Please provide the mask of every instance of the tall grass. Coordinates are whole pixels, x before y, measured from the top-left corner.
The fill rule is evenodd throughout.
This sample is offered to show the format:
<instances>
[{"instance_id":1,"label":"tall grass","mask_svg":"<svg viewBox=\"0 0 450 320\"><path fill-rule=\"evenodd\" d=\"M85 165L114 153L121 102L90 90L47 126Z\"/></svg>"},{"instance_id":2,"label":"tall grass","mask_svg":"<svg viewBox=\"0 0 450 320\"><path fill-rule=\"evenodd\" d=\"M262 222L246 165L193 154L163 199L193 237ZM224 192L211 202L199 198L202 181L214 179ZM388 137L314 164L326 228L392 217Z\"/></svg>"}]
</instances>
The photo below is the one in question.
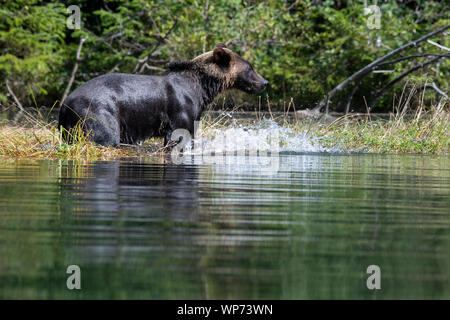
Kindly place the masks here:
<instances>
[{"instance_id":1,"label":"tall grass","mask_svg":"<svg viewBox=\"0 0 450 320\"><path fill-rule=\"evenodd\" d=\"M416 120L406 120L402 117L395 117L387 121L380 120L376 121L371 121L366 118L355 121L347 117L324 128L317 131L317 134L320 138L321 143L327 146L337 146L348 151L362 151L374 153L408 153L431 154L448 154L450 145L449 142L449 129L448 115L440 114L436 114Z\"/></svg>"},{"instance_id":2,"label":"tall grass","mask_svg":"<svg viewBox=\"0 0 450 320\"><path fill-rule=\"evenodd\" d=\"M447 154L450 150L450 115L448 111L449 103L442 99L438 105L425 108L423 102L423 95L418 107L414 110L410 109L410 95L407 95L404 101L400 101L388 120L372 120L370 114L351 114L343 116L317 131L317 135L321 137L321 142L327 146L340 146L347 151L364 151L374 153L407 153L430 154Z\"/></svg>"},{"instance_id":3,"label":"tall grass","mask_svg":"<svg viewBox=\"0 0 450 320\"><path fill-rule=\"evenodd\" d=\"M450 118L447 104L442 101L436 107L423 108L423 103L414 111L409 108L409 103L400 104L388 120L373 120L371 114L349 114L338 118L330 123L314 120L298 120L296 114L293 116L286 112L276 115L272 112L265 115L260 111L254 113L254 118L247 119L242 121L232 116L233 110L225 111L214 117L206 113L202 120L202 137L212 138L226 128L240 124L258 124L265 117L290 128L295 132L302 132L318 137L320 142L326 147L331 147L349 151L361 151L379 153L409 153L432 154L447 154L450 150ZM51 121L39 114L35 116L29 114L25 114L26 121L19 124L8 121L0 122L0 156L11 158L55 159L105 160L164 154L167 150L163 148L161 139L150 139L140 146L121 145L117 147L104 147L93 143L90 139L90 134L82 130L82 122L70 132L58 131L55 121ZM70 135L71 144L67 143L63 135Z\"/></svg>"},{"instance_id":4,"label":"tall grass","mask_svg":"<svg viewBox=\"0 0 450 320\"><path fill-rule=\"evenodd\" d=\"M149 141L145 147L123 145L117 148L111 147L105 147L92 142L90 138L90 133L83 130L81 121L69 132L66 130L59 131L55 120L50 122L39 113L35 116L28 113L24 115L25 119L21 121L20 125L14 122L4 121L0 123L0 156L19 158L48 159L72 159L95 160L106 160L147 155L150 150L153 153L160 153L158 145L155 141Z\"/></svg>"}]
</instances>

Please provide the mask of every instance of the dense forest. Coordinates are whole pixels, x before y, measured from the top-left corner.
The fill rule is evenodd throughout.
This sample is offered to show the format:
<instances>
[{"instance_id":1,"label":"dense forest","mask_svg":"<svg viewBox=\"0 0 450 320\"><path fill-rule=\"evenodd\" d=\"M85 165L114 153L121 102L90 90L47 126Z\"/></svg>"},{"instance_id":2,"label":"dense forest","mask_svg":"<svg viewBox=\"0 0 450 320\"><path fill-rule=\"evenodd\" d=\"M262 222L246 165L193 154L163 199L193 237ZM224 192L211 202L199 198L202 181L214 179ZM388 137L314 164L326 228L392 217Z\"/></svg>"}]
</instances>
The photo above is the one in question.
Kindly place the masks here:
<instances>
[{"instance_id":1,"label":"dense forest","mask_svg":"<svg viewBox=\"0 0 450 320\"><path fill-rule=\"evenodd\" d=\"M16 107L52 107L70 91L93 77L110 72L160 74L169 62L190 59L213 48L216 42L226 42L228 47L250 61L261 74L270 81L270 88L259 97L235 92L218 102L253 107L259 103L283 110L287 103L293 102L297 109L314 107L328 92L351 75L376 59L403 45L449 24L449 1L408 0L394 1L340 1L324 0L244 1L240 0L224 1L135 0L129 1L115 0L65 1L19 0L9 1L1 0L0 16L0 103L3 110ZM431 84L443 92L448 92L450 84L448 50L450 42L447 29L430 40L409 48L393 58L399 61L385 66L386 72L372 73L357 82L353 82L334 98L330 106L331 110L344 111L347 96L354 95L349 111L363 110L366 102L372 99L384 86L407 70L419 66L386 91L374 107L374 111L388 111L406 86L423 87ZM70 21L73 5L80 7L80 29ZM436 99L436 90L428 90L425 99ZM435 63L426 63L437 56L443 56Z\"/></svg>"}]
</instances>

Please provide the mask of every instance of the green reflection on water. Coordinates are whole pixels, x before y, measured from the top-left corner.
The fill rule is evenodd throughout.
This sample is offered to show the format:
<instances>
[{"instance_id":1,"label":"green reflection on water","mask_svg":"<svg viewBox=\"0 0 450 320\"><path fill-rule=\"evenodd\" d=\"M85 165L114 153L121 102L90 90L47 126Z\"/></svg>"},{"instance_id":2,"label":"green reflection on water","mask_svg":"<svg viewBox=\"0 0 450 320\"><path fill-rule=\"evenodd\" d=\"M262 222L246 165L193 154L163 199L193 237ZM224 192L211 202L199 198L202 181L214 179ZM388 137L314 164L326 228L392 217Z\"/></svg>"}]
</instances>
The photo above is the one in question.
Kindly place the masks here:
<instances>
[{"instance_id":1,"label":"green reflection on water","mask_svg":"<svg viewBox=\"0 0 450 320\"><path fill-rule=\"evenodd\" d=\"M327 299L450 298L450 252L449 248L450 206L450 174L448 156L341 155L287 155L281 157L278 173L263 175L247 164L211 164L207 161L194 161L190 164L176 166L163 159L143 159L132 161L85 163L69 161L3 161L0 165L0 298L17 299L71 299L75 298L108 299ZM82 289L71 291L66 288L66 267L73 264L80 265L82 274ZM372 264L380 265L382 291L369 291L366 286L366 267Z\"/></svg>"}]
</instances>

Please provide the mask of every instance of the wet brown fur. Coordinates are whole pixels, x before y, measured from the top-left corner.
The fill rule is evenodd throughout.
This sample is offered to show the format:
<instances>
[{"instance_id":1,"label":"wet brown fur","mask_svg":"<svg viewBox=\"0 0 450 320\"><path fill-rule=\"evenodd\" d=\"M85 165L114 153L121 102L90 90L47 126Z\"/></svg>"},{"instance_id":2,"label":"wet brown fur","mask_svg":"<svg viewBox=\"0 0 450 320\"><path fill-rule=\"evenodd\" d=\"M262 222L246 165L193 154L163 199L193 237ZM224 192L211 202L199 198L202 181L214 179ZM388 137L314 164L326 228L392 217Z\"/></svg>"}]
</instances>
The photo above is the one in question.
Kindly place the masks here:
<instances>
[{"instance_id":1,"label":"wet brown fur","mask_svg":"<svg viewBox=\"0 0 450 320\"><path fill-rule=\"evenodd\" d=\"M166 146L171 139L172 132L177 129L186 129L192 136L194 132L194 122L200 118L206 107L218 94L228 89L238 89L248 93L258 93L265 89L268 82L254 70L250 63L246 61L230 50L223 44L218 44L213 50L205 53L189 61L176 62L169 65L166 72L161 76L151 76L124 74L107 74L93 79L76 89L65 101L68 107L61 108L58 126L64 128L68 131L75 127L81 117L86 118L85 127L87 131L92 131L94 141L105 146L110 145L114 146L120 143L136 143L150 137L164 137Z\"/></svg>"}]
</instances>

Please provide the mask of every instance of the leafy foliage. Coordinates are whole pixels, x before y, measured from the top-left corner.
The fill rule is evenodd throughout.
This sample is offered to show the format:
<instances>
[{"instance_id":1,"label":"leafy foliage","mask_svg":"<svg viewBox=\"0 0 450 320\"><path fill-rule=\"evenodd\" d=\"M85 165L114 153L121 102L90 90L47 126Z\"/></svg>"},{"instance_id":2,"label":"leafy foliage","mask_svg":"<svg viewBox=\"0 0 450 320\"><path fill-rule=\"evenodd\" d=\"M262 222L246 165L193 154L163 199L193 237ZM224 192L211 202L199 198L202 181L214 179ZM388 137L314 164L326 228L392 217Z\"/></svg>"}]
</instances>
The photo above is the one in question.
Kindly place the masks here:
<instances>
[{"instance_id":1,"label":"leafy foliage","mask_svg":"<svg viewBox=\"0 0 450 320\"><path fill-rule=\"evenodd\" d=\"M449 23L448 14L449 6L446 1L407 0L399 1L378 1L381 12L381 29L369 29L367 23L370 16L364 13L365 1L309 1L305 0L287 1L226 0L208 1L190 0L186 1L170 0L107 0L54 2L39 0L1 1L0 19L0 102L4 105L12 104L12 99L8 103L5 79L9 81L16 95L27 106L34 105L31 93L37 96L37 104L50 106L61 97L72 71L79 42L82 37L87 37L75 81L75 87L97 75L110 72L157 74L171 61L189 59L210 49L218 42L227 42L230 48L252 62L256 69L270 81L272 87L266 92L273 104L280 106L293 99L297 108L310 107L319 100L331 89L363 66L401 45ZM394 72L373 74L363 80L355 96L352 109L364 110L364 99L368 100L388 81L419 61L408 60L392 66ZM444 91L448 90L449 59L444 59L437 66L416 72L406 80L414 80L418 86L433 80ZM71 30L66 27L68 5L78 5L81 10L81 30ZM387 110L403 87L401 82L378 103L378 111ZM258 97L233 93L233 104L258 105ZM405 55L425 53L445 53L435 46L426 43L422 46L409 50ZM340 96L333 108L343 110L344 97L351 91L351 86ZM438 39L443 46L450 46L448 37ZM425 98L431 98L434 94L430 93Z\"/></svg>"}]
</instances>

